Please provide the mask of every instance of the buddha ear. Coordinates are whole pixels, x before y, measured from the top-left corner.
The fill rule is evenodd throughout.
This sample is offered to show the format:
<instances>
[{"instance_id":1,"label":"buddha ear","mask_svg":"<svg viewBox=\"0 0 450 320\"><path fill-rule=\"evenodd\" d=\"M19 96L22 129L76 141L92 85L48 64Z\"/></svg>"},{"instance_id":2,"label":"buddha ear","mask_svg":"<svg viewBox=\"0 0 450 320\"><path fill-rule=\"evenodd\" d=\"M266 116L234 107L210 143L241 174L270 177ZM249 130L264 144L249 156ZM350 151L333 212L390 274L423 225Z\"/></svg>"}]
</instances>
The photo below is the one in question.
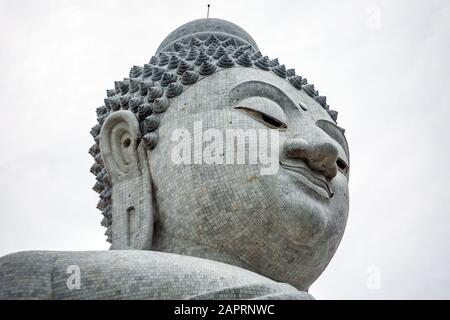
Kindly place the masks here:
<instances>
[{"instance_id":1,"label":"buddha ear","mask_svg":"<svg viewBox=\"0 0 450 320\"><path fill-rule=\"evenodd\" d=\"M133 113L129 111L122 110L113 113L107 117L101 129L100 136L100 152L103 160L112 182L112 244L111 249L133 249L150 250L153 234L154 210L152 193L153 193L151 177L148 161L147 153L141 141L141 135L138 121Z\"/></svg>"}]
</instances>

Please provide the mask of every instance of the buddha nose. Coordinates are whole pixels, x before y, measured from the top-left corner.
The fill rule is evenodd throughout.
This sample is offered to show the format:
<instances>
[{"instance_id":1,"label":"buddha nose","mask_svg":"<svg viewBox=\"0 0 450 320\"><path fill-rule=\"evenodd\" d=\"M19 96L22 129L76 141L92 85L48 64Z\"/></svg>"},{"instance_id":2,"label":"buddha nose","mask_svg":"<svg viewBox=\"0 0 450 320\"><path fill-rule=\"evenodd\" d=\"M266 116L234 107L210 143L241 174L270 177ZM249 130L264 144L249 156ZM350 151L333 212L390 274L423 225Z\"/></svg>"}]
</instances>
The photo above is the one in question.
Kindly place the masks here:
<instances>
[{"instance_id":1,"label":"buddha nose","mask_svg":"<svg viewBox=\"0 0 450 320\"><path fill-rule=\"evenodd\" d=\"M338 149L333 142L325 139L321 139L309 141L299 137L295 137L287 140L283 144L283 152L286 157L293 159L302 159L312 170L320 172L329 180L333 179L337 173L337 166L336 162L338 158Z\"/></svg>"}]
</instances>

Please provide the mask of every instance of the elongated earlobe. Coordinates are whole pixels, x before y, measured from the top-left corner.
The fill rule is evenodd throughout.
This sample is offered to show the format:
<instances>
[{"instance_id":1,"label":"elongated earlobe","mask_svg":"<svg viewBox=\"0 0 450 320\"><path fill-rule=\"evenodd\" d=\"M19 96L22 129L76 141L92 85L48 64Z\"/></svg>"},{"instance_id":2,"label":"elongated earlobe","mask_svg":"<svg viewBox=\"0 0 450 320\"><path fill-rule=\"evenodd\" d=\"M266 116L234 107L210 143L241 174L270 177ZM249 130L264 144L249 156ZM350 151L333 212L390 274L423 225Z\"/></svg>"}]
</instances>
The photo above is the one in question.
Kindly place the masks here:
<instances>
[{"instance_id":1,"label":"elongated earlobe","mask_svg":"<svg viewBox=\"0 0 450 320\"><path fill-rule=\"evenodd\" d=\"M138 121L133 113L129 111L122 110L113 113L106 118L100 133L100 153L109 175L111 179L112 187L111 199L112 203L112 222L111 233L112 244L111 249L133 249L150 250L152 241L154 216L151 175L149 170L147 154L142 144Z\"/></svg>"}]
</instances>

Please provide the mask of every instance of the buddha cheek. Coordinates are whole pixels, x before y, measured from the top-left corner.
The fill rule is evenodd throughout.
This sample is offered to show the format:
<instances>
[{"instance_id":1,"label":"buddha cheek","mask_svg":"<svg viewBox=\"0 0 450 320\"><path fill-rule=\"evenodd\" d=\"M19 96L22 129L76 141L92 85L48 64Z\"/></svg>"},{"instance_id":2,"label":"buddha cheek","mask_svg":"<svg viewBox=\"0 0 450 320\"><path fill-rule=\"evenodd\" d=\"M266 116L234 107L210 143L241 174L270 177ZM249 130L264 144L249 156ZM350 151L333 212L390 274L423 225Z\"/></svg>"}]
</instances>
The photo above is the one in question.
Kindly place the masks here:
<instances>
[{"instance_id":1,"label":"buddha cheek","mask_svg":"<svg viewBox=\"0 0 450 320\"><path fill-rule=\"evenodd\" d=\"M319 238L323 233L327 225L327 209L321 204L308 201L301 201L300 199L291 204L291 210L286 210L284 217L285 227L287 232L293 241L299 243L304 243L308 240L313 240Z\"/></svg>"},{"instance_id":2,"label":"buddha cheek","mask_svg":"<svg viewBox=\"0 0 450 320\"><path fill-rule=\"evenodd\" d=\"M265 200L271 209L272 218L289 240L297 244L305 244L305 241L316 239L320 237L327 228L327 224L331 209L329 204L314 200L314 196L307 190L295 188L281 177L278 175L263 178L263 186L267 196Z\"/></svg>"},{"instance_id":3,"label":"buddha cheek","mask_svg":"<svg viewBox=\"0 0 450 320\"><path fill-rule=\"evenodd\" d=\"M348 186L346 178L337 176L333 185L335 191L336 191L331 203L330 204L330 209L328 217L329 223L329 228L333 229L332 233L343 233L347 220L349 208L349 203Z\"/></svg>"}]
</instances>

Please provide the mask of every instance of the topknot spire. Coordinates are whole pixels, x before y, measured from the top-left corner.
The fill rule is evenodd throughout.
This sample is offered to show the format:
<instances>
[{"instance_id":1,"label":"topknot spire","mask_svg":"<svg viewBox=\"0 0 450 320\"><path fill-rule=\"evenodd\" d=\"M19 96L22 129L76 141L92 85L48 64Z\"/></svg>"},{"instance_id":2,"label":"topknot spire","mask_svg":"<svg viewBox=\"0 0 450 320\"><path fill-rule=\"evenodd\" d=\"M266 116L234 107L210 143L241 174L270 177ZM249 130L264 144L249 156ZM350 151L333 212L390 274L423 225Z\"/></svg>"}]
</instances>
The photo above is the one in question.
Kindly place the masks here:
<instances>
[{"instance_id":1,"label":"topknot spire","mask_svg":"<svg viewBox=\"0 0 450 320\"><path fill-rule=\"evenodd\" d=\"M228 41L222 46L226 47L230 44L240 46L245 45L249 45L257 51L259 50L257 45L253 38L243 29L237 25L231 22L225 20L213 18L205 18L191 21L177 28L164 39L156 52L156 57L160 52L171 51L177 51L185 44L191 43L192 41L197 42L199 40L203 41L207 40L207 46L211 43L219 44L222 41Z\"/></svg>"}]
</instances>

